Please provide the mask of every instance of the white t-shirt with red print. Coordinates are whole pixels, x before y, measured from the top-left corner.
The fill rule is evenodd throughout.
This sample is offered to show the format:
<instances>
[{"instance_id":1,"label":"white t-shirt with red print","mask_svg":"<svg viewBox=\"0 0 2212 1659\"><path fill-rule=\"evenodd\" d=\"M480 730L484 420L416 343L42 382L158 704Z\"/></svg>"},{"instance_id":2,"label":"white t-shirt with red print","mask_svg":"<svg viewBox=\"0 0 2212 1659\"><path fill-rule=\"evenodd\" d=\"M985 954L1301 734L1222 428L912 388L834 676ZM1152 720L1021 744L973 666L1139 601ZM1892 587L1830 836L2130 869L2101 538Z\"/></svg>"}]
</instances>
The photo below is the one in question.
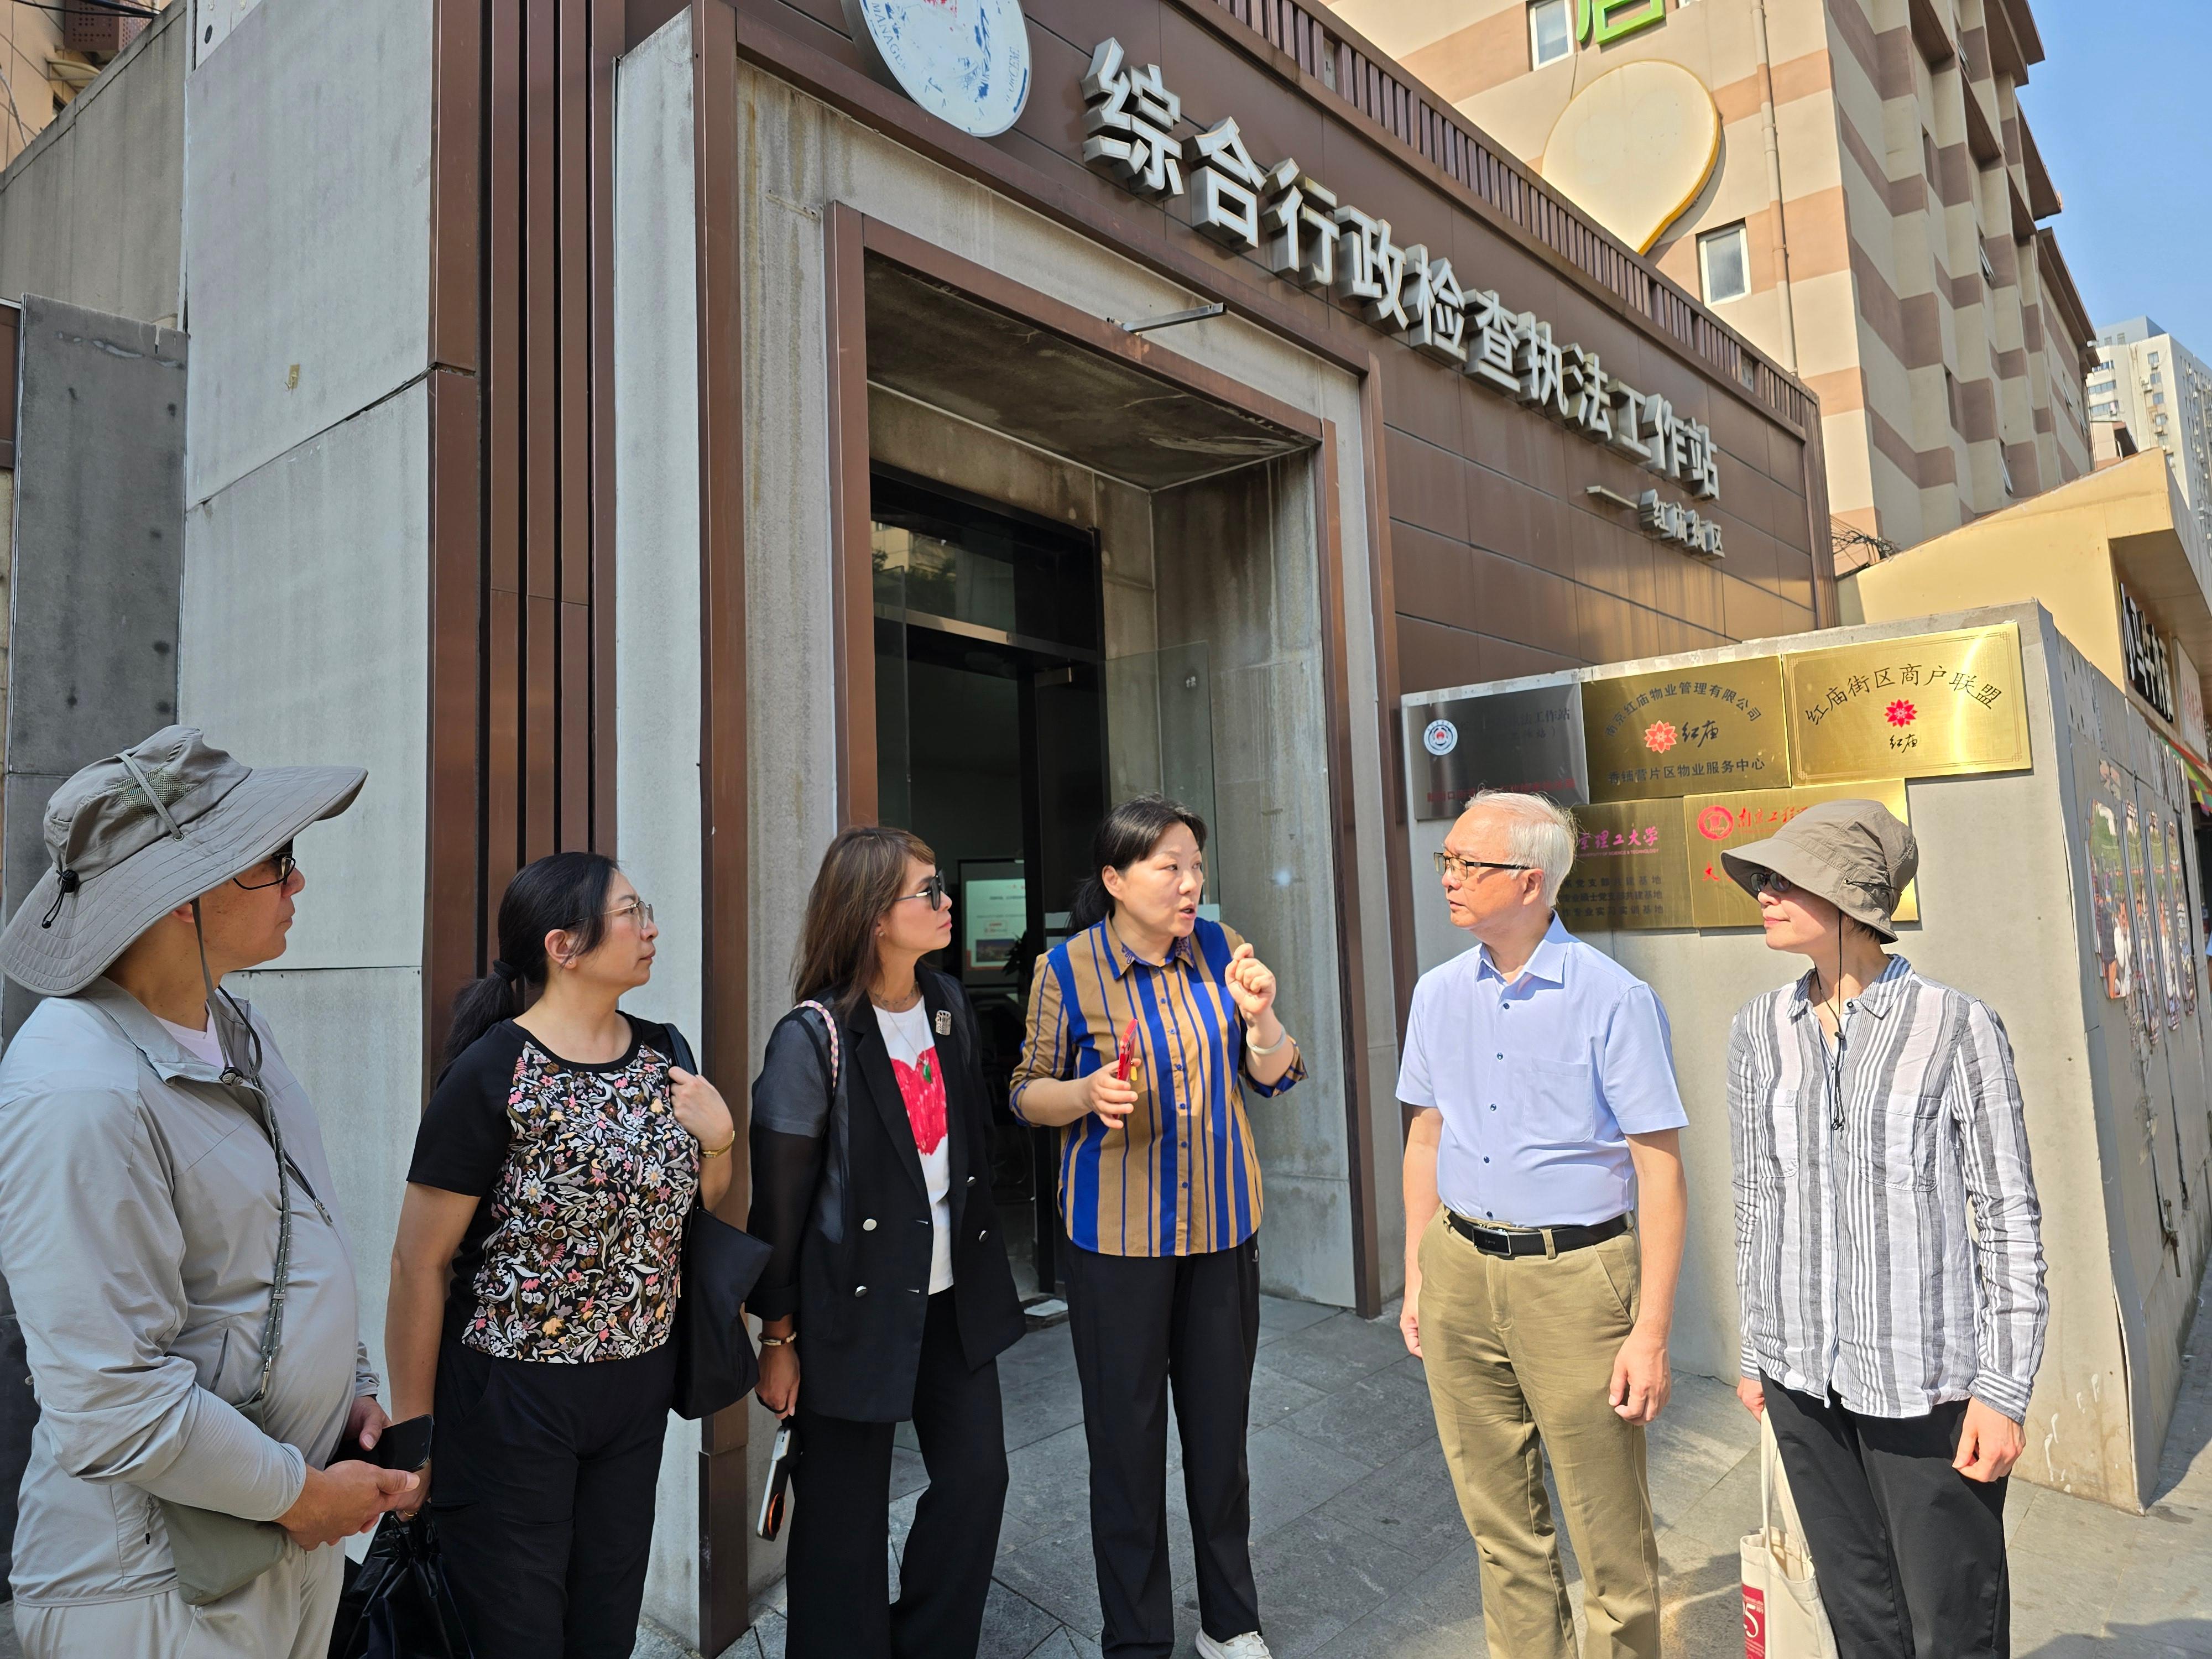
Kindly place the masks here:
<instances>
[{"instance_id":1,"label":"white t-shirt with red print","mask_svg":"<svg viewBox=\"0 0 2212 1659\"><path fill-rule=\"evenodd\" d=\"M908 1114L932 1206L933 1240L929 1291L932 1296L951 1287L954 1282L951 1251L950 1175L946 1094L926 1000L918 1000L911 1009L896 1013L878 1006L875 1012Z\"/></svg>"}]
</instances>

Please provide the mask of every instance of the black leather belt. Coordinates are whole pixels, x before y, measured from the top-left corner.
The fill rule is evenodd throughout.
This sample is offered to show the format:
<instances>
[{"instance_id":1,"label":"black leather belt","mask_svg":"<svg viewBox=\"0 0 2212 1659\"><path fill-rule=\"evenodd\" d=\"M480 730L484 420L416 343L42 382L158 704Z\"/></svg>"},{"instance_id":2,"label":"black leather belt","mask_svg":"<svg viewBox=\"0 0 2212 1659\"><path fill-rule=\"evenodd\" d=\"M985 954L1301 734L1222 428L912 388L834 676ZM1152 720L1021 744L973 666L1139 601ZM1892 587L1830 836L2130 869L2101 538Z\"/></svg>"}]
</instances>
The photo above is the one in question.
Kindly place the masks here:
<instances>
[{"instance_id":1,"label":"black leather belt","mask_svg":"<svg viewBox=\"0 0 2212 1659\"><path fill-rule=\"evenodd\" d=\"M1505 1231L1482 1226L1446 1210L1447 1225L1486 1254L1507 1257L1547 1255L1546 1231L1549 1233L1553 1247L1560 1253L1597 1244L1629 1231L1630 1222L1626 1213L1596 1224L1560 1226L1538 1231Z\"/></svg>"}]
</instances>

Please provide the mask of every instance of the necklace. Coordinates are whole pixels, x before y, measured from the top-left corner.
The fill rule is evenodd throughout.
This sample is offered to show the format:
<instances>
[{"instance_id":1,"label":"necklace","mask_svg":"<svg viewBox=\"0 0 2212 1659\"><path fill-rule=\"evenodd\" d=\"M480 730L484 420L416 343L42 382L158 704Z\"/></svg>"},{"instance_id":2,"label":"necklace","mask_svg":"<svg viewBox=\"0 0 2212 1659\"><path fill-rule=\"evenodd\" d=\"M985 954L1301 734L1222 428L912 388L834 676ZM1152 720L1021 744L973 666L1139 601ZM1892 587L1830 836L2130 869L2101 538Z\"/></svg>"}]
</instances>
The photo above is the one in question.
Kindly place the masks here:
<instances>
[{"instance_id":1,"label":"necklace","mask_svg":"<svg viewBox=\"0 0 2212 1659\"><path fill-rule=\"evenodd\" d=\"M896 1006L870 993L870 1000L876 1008L896 1014L911 1011L921 1000L921 991L917 980L909 994Z\"/></svg>"}]
</instances>

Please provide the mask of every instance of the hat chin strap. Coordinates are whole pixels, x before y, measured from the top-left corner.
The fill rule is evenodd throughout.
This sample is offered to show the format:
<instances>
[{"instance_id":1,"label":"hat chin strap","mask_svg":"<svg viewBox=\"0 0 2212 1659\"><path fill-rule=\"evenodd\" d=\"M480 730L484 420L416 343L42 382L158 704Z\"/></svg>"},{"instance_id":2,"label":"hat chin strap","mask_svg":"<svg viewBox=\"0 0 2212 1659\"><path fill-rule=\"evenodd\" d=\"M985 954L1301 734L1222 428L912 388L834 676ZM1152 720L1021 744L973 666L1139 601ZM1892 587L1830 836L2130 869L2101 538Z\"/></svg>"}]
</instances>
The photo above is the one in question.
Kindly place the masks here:
<instances>
[{"instance_id":1,"label":"hat chin strap","mask_svg":"<svg viewBox=\"0 0 2212 1659\"><path fill-rule=\"evenodd\" d=\"M227 1062L227 1074L234 1073L258 1086L263 1059L258 1036L234 1000L214 981L207 957L200 899L195 896L191 905L198 958L206 992L206 1004L210 1020ZM226 1013L237 1031L242 1033L249 1063L241 1067L233 1054L237 1045L224 1030Z\"/></svg>"}]
</instances>

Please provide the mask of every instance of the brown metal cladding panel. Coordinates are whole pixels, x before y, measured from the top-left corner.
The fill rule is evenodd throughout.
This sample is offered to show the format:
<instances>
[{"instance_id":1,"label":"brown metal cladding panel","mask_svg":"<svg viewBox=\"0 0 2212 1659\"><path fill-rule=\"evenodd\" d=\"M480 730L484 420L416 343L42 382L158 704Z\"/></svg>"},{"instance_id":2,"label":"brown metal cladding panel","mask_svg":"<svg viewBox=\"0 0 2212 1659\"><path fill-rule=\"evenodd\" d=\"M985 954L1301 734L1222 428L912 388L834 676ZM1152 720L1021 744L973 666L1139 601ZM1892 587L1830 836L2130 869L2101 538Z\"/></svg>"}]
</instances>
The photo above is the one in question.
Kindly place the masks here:
<instances>
[{"instance_id":1,"label":"brown metal cladding panel","mask_svg":"<svg viewBox=\"0 0 2212 1659\"><path fill-rule=\"evenodd\" d=\"M1546 651L1572 656L1580 650L1576 605L1577 586L1563 577L1480 547L1469 550L1482 632L1495 637L1515 640Z\"/></svg>"},{"instance_id":2,"label":"brown metal cladding panel","mask_svg":"<svg viewBox=\"0 0 2212 1659\"><path fill-rule=\"evenodd\" d=\"M1394 518L1455 540L1470 540L1468 509L1462 477L1463 463L1457 454L1393 428L1384 428L1384 449L1393 489L1390 508Z\"/></svg>"},{"instance_id":3,"label":"brown metal cladding panel","mask_svg":"<svg viewBox=\"0 0 2212 1659\"><path fill-rule=\"evenodd\" d=\"M484 19L481 0L436 0L434 73L431 238L431 352L433 363L474 370L479 358L480 198L483 46Z\"/></svg>"},{"instance_id":4,"label":"brown metal cladding panel","mask_svg":"<svg viewBox=\"0 0 2212 1659\"><path fill-rule=\"evenodd\" d=\"M1401 616L1395 620L1402 698L1426 690L1480 683L1491 677L1485 666L1484 647L1490 643L1476 634L1418 618Z\"/></svg>"},{"instance_id":5,"label":"brown metal cladding panel","mask_svg":"<svg viewBox=\"0 0 2212 1659\"><path fill-rule=\"evenodd\" d=\"M750 940L748 905L749 840L743 461L743 395L736 17L726 0L694 0L695 84L702 500L702 727L704 974L702 1062L733 1104L739 1133L724 1214L739 1220L750 1180L744 1160L746 1114L742 1079L746 1073ZM743 1634L747 1624L746 1408L740 1404L702 1425L699 1646L717 1654Z\"/></svg>"},{"instance_id":6,"label":"brown metal cladding panel","mask_svg":"<svg viewBox=\"0 0 2212 1659\"><path fill-rule=\"evenodd\" d=\"M520 858L525 864L556 851L556 768L557 751L557 603L550 598L531 594L523 599L525 630L521 665L523 724Z\"/></svg>"},{"instance_id":7,"label":"brown metal cladding panel","mask_svg":"<svg viewBox=\"0 0 2212 1659\"><path fill-rule=\"evenodd\" d=\"M563 602L557 605L558 651L557 714L558 780L557 820L554 842L560 850L582 849L590 846L591 801L591 724L592 619L588 604Z\"/></svg>"},{"instance_id":8,"label":"brown metal cladding panel","mask_svg":"<svg viewBox=\"0 0 2212 1659\"><path fill-rule=\"evenodd\" d=\"M0 306L0 465L12 471L15 465L15 428L21 363L21 309L15 305Z\"/></svg>"},{"instance_id":9,"label":"brown metal cladding panel","mask_svg":"<svg viewBox=\"0 0 2212 1659\"><path fill-rule=\"evenodd\" d=\"M427 1095L453 997L484 959L479 936L477 840L480 805L478 755L481 576L478 385L471 376L438 369L429 375L430 538L428 842L424 926L424 1088Z\"/></svg>"},{"instance_id":10,"label":"brown metal cladding panel","mask_svg":"<svg viewBox=\"0 0 2212 1659\"><path fill-rule=\"evenodd\" d=\"M556 596L557 331L558 0L525 0L522 156L523 266L523 567L527 593L536 599Z\"/></svg>"},{"instance_id":11,"label":"brown metal cladding panel","mask_svg":"<svg viewBox=\"0 0 2212 1659\"><path fill-rule=\"evenodd\" d=\"M1478 629L1480 621L1470 549L1463 544L1403 523L1393 526L1392 553L1395 571L1395 607L1400 613L1466 629Z\"/></svg>"},{"instance_id":12,"label":"brown metal cladding panel","mask_svg":"<svg viewBox=\"0 0 2212 1659\"><path fill-rule=\"evenodd\" d=\"M517 866L520 842L521 472L522 155L522 0L490 0L489 30L489 108L487 124L487 319L483 391L485 518L483 556L489 599L484 640L483 886L480 897L487 939L495 942L496 910L505 884Z\"/></svg>"},{"instance_id":13,"label":"brown metal cladding panel","mask_svg":"<svg viewBox=\"0 0 2212 1659\"><path fill-rule=\"evenodd\" d=\"M1606 518L1595 512L1571 507L1567 513L1572 575L1577 582L1663 611L1670 608L1659 603L1655 565L1666 561L1665 550L1659 550L1635 528L1633 515L1615 509Z\"/></svg>"},{"instance_id":14,"label":"brown metal cladding panel","mask_svg":"<svg viewBox=\"0 0 2212 1659\"><path fill-rule=\"evenodd\" d=\"M558 336L557 595L564 604L588 605L591 598L592 402L592 310L593 305L591 180L592 0L560 0L558 51L559 94L556 181ZM589 833L580 818L574 829L563 819L563 846L586 846ZM588 696L563 705L562 719L589 722Z\"/></svg>"},{"instance_id":15,"label":"brown metal cladding panel","mask_svg":"<svg viewBox=\"0 0 2212 1659\"><path fill-rule=\"evenodd\" d=\"M1408 830L1400 781L1403 773L1397 589L1398 534L1389 516L1388 481L1383 448L1382 369L1371 359L1370 370L1361 381L1361 427L1373 647L1376 667L1379 749L1382 773L1389 913L1396 1036L1402 1039L1419 965L1414 950Z\"/></svg>"}]
</instances>

